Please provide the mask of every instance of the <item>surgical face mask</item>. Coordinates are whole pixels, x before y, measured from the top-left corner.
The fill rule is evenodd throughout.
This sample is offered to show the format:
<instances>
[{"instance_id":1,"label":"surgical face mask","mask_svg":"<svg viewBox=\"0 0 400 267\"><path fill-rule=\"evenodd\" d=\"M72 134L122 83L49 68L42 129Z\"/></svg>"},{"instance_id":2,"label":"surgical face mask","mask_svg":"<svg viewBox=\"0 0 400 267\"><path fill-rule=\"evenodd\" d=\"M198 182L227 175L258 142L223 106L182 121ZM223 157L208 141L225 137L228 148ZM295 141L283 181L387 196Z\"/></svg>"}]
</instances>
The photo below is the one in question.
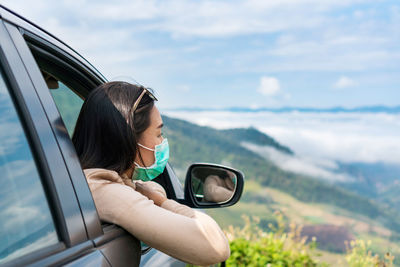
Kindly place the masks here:
<instances>
[{"instance_id":1,"label":"surgical face mask","mask_svg":"<svg viewBox=\"0 0 400 267\"><path fill-rule=\"evenodd\" d=\"M155 178L163 172L165 168L169 158L169 145L167 140L168 139L164 138L161 144L155 146L155 149L148 148L138 143L138 145L147 150L154 151L155 162L151 166L147 167L141 167L138 163L134 162L136 166L132 177L133 181L138 179L144 181L149 181Z\"/></svg>"}]
</instances>

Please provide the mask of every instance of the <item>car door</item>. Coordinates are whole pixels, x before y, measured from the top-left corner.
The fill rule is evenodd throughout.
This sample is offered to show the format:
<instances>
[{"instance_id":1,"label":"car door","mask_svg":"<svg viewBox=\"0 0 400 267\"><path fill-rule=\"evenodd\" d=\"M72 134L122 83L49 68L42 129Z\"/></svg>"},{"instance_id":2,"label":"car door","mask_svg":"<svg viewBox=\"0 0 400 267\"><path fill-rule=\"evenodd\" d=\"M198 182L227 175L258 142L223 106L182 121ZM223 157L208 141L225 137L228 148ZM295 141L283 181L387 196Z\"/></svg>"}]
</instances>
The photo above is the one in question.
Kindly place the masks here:
<instances>
[{"instance_id":1,"label":"car door","mask_svg":"<svg viewBox=\"0 0 400 267\"><path fill-rule=\"evenodd\" d=\"M94 76L82 77L89 70L77 71L76 66L71 66L74 60L73 58L65 58L65 53L44 39L27 30L7 21L0 24L2 32L1 41L4 56L2 60L4 64L13 66L13 68L8 67L6 72L21 90L23 95L22 100L28 102L26 114L35 128L29 130L29 134L39 130L38 146L43 149L46 157L39 160L40 163L46 165L49 170L47 183L54 183L57 191L48 193L55 195L56 201L51 199L50 203L56 206L54 210L55 218L62 218L55 221L61 241L65 241L63 247L60 243L58 250L63 252L66 258L59 254L43 257L39 264L45 265L73 260L73 257L64 252L69 248L73 249L78 259L69 263L78 266L92 262L97 265L128 266L138 265L140 260L140 245L139 241L122 229L114 225L101 225L92 197L66 129L47 87L37 63L31 51L36 47L47 60L46 63L70 77L62 77L71 82L67 85L74 87L85 79L85 86L94 86L96 82L86 83L87 79L92 79ZM35 261L34 257L27 260L27 262Z\"/></svg>"},{"instance_id":2,"label":"car door","mask_svg":"<svg viewBox=\"0 0 400 267\"><path fill-rule=\"evenodd\" d=\"M0 204L0 221L1 225L0 236L0 265L11 266L30 264L38 266L68 264L78 267L81 263L90 264L95 263L101 266L110 266L101 252L93 250L93 243L88 239L78 202L63 159L43 108L24 65L11 39L7 28L8 22L0 21L0 75L0 102L1 116L0 125L1 129L0 142L0 181L1 185Z\"/></svg>"}]
</instances>

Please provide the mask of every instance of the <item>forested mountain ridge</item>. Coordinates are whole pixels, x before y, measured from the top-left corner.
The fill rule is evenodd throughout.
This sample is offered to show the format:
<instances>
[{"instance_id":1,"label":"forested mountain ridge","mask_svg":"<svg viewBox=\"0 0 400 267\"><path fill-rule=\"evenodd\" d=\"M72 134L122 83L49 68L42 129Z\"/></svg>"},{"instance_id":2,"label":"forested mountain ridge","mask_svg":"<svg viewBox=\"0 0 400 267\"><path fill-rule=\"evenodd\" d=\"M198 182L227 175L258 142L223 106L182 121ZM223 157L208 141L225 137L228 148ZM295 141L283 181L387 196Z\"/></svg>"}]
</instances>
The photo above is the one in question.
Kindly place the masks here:
<instances>
[{"instance_id":1,"label":"forested mountain ridge","mask_svg":"<svg viewBox=\"0 0 400 267\"><path fill-rule=\"evenodd\" d=\"M259 131L253 127L248 128L242 128L222 130L220 132L224 134L228 138L241 142L246 141L255 144L265 146L270 146L274 148L279 151L292 155L294 154L292 150L286 146L279 143L271 137Z\"/></svg>"},{"instance_id":2,"label":"forested mountain ridge","mask_svg":"<svg viewBox=\"0 0 400 267\"><path fill-rule=\"evenodd\" d=\"M163 116L164 126L164 134L168 138L171 149L171 157L170 161L173 166L181 170L186 170L189 165L196 162L209 162L228 165L243 171L247 179L258 181L262 185L281 190L302 201L309 202L330 204L368 217L373 219L377 219L390 229L400 232L400 219L397 213L382 208L375 202L339 187L314 178L282 170L272 162L265 159L240 145L242 141L251 142L260 144L261 140L269 140L273 139L255 129L218 130L208 127L200 126L181 120ZM282 151L285 147L274 140L275 148ZM245 135L249 130L253 135ZM250 136L258 136L252 141ZM261 134L266 136L260 139Z\"/></svg>"},{"instance_id":3,"label":"forested mountain ridge","mask_svg":"<svg viewBox=\"0 0 400 267\"><path fill-rule=\"evenodd\" d=\"M356 178L353 182L341 184L341 186L360 195L368 197L376 200L383 204L385 208L395 207L400 213L400 165L378 162L376 163L340 163L340 169Z\"/></svg>"}]
</instances>

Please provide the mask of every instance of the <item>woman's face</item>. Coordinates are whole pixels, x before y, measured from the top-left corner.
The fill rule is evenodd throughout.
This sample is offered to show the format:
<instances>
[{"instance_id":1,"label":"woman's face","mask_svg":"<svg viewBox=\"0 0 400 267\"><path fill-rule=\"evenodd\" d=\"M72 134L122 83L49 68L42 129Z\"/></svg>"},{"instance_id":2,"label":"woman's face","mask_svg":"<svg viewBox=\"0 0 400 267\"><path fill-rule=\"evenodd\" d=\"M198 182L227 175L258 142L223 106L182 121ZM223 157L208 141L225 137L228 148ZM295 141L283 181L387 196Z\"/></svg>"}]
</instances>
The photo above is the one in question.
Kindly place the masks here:
<instances>
[{"instance_id":1,"label":"woman's face","mask_svg":"<svg viewBox=\"0 0 400 267\"><path fill-rule=\"evenodd\" d=\"M139 138L138 143L148 148L155 149L155 146L160 144L163 140L162 133L163 122L159 112L155 104L150 112L150 124L148 128L143 132ZM135 161L141 166L149 167L155 162L154 151L151 151L139 146L138 147L139 151L142 157L143 161L141 159L138 152L136 155Z\"/></svg>"}]
</instances>

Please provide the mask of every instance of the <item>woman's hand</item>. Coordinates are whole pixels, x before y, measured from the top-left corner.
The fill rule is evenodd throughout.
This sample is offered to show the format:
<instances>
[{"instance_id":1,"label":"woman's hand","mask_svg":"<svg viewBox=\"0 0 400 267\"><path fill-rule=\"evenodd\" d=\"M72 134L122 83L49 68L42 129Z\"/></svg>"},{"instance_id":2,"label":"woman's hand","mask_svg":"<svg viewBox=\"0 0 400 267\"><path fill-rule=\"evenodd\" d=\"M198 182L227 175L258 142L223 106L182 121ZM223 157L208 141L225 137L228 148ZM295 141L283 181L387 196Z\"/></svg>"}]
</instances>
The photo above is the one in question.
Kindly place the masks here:
<instances>
[{"instance_id":1,"label":"woman's hand","mask_svg":"<svg viewBox=\"0 0 400 267\"><path fill-rule=\"evenodd\" d=\"M157 191L151 188L152 187L145 183L135 182L136 190L137 191L151 200L153 200L155 204L155 205L160 206L167 199L164 195Z\"/></svg>"}]
</instances>

